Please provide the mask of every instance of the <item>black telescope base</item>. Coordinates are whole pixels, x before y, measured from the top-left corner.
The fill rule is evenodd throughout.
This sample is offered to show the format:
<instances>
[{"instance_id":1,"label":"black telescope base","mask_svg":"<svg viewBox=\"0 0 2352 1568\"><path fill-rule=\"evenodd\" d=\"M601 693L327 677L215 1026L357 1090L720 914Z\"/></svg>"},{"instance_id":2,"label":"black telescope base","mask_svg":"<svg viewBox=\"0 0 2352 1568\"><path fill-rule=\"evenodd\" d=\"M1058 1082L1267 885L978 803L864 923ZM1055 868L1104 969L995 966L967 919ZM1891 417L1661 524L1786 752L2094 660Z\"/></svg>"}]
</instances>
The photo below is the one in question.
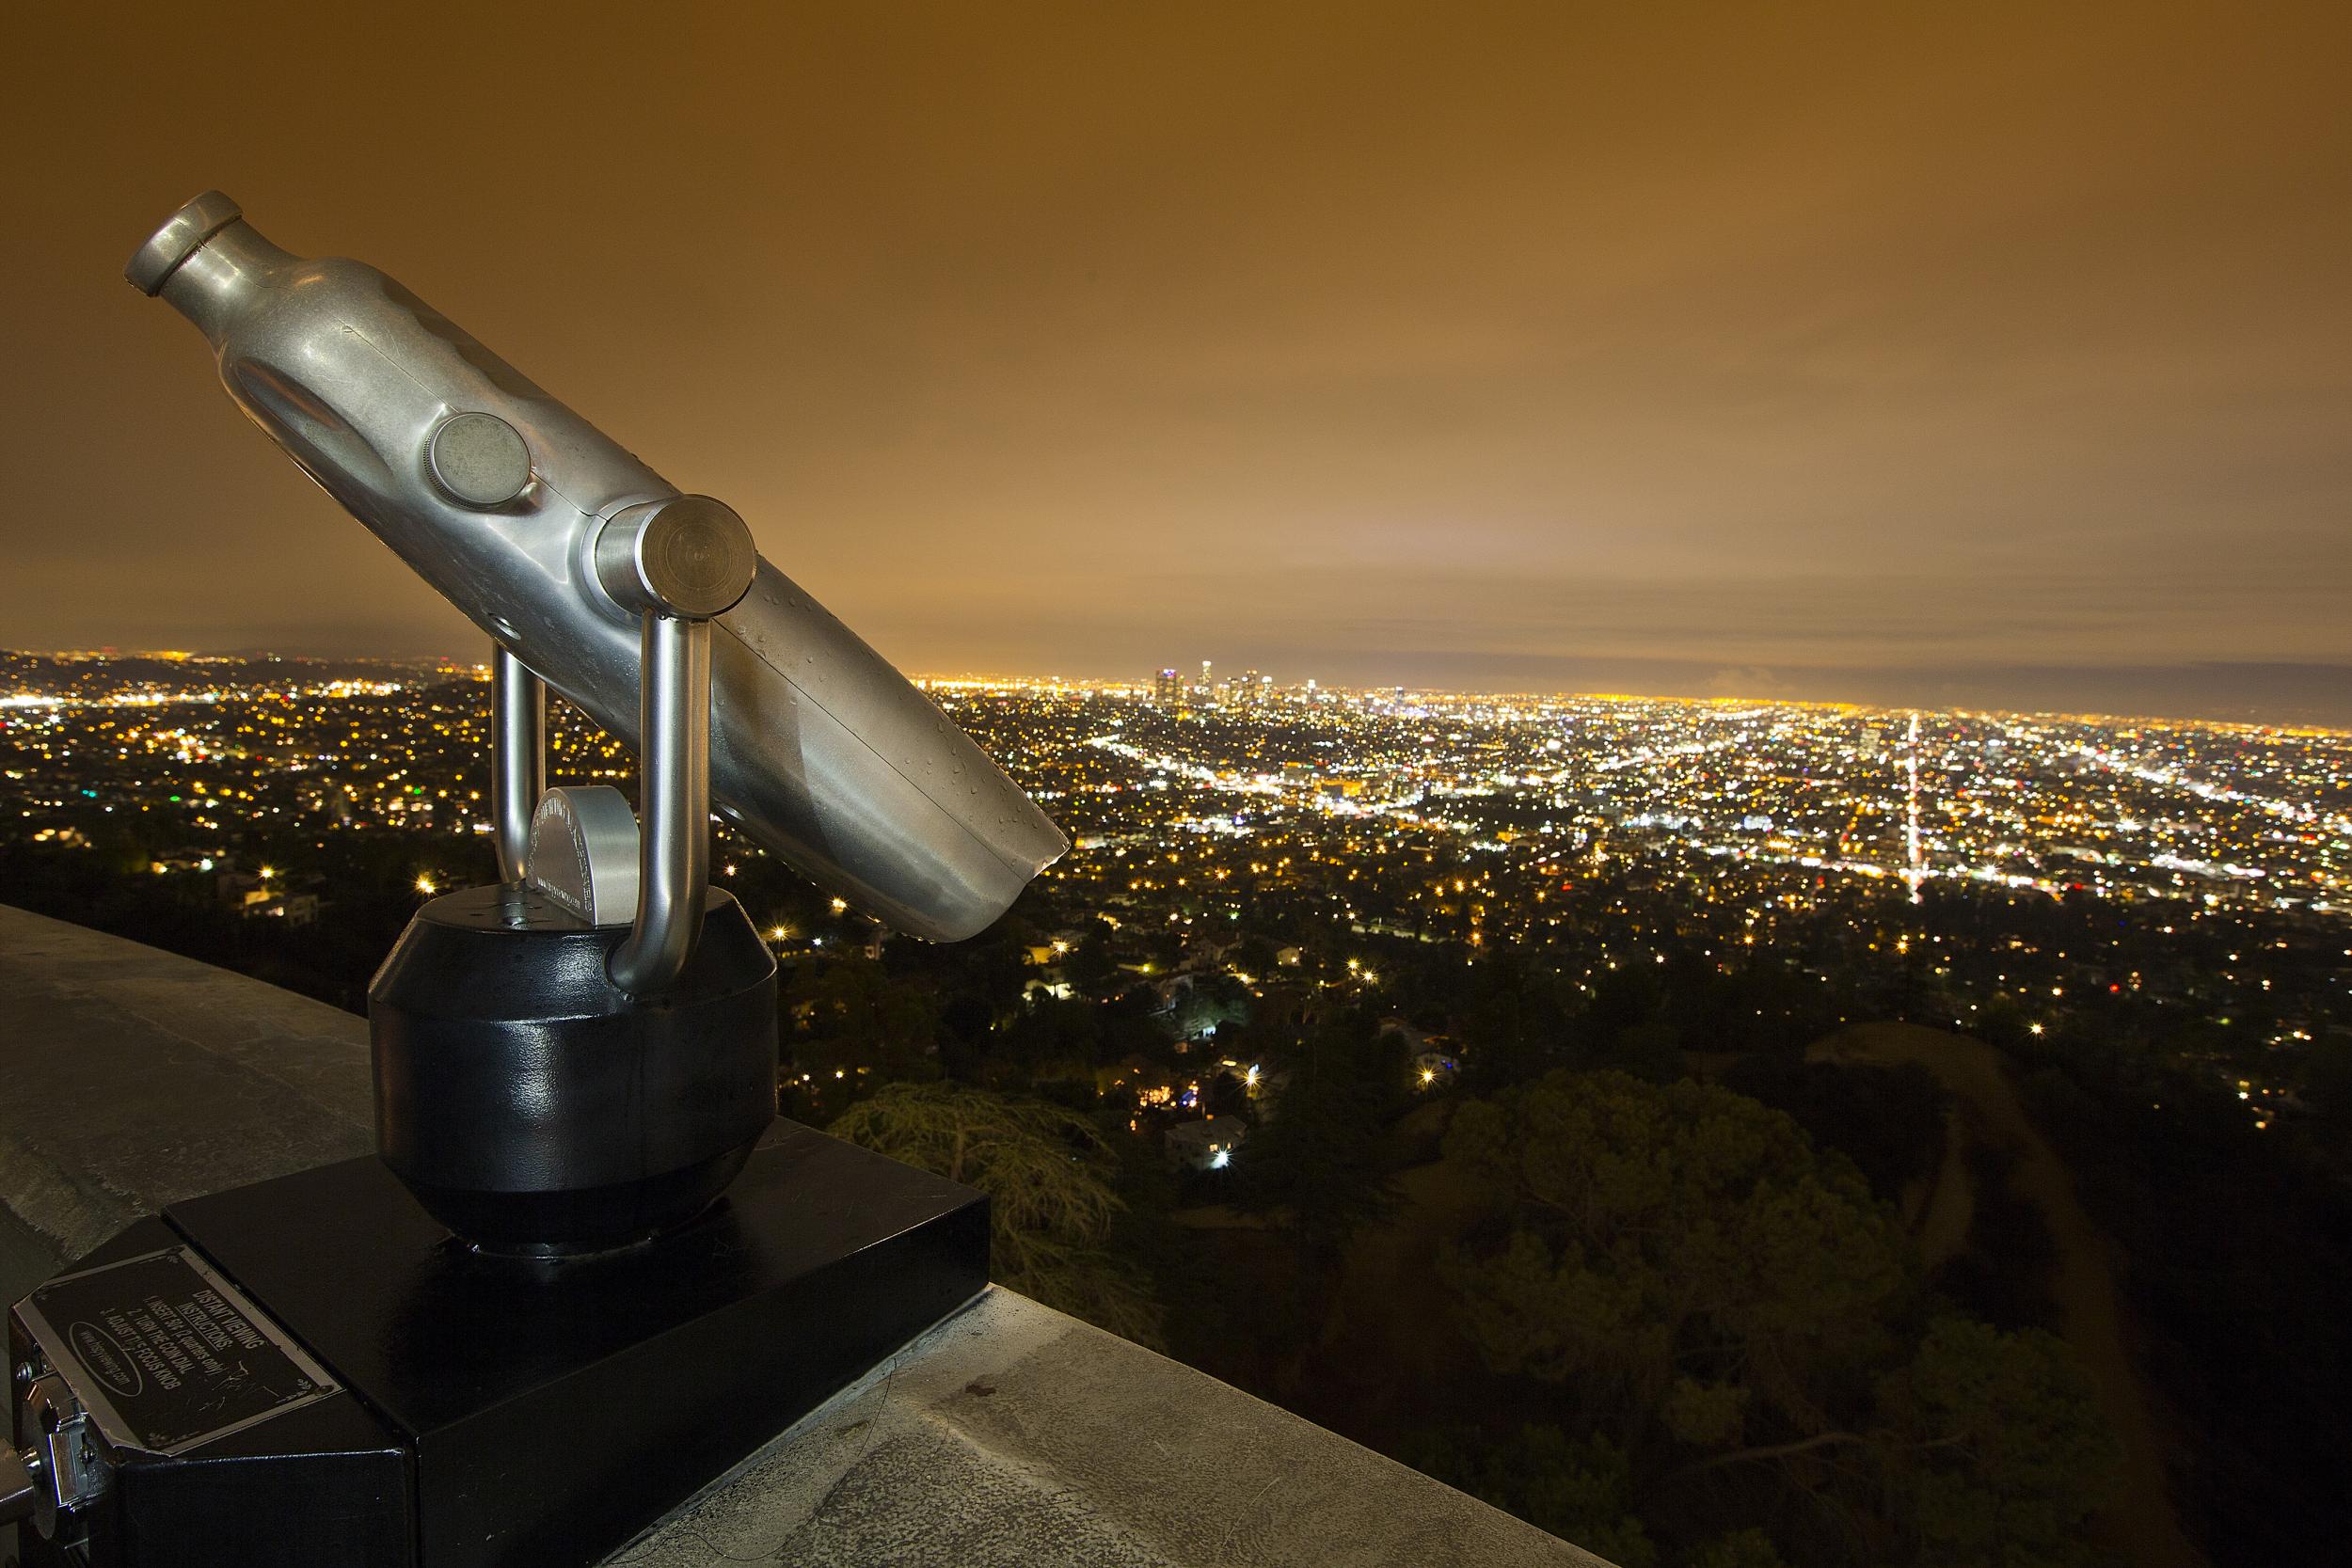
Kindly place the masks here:
<instances>
[{"instance_id":1,"label":"black telescope base","mask_svg":"<svg viewBox=\"0 0 2352 1568\"><path fill-rule=\"evenodd\" d=\"M685 1226L624 1252L551 1261L485 1256L454 1242L375 1158L354 1160L178 1204L127 1230L25 1299L8 1322L13 1403L24 1409L28 1371L50 1379L90 1414L78 1432L87 1499L53 1516L51 1538L22 1526L25 1568L473 1568L588 1564L608 1554L981 1290L988 1271L988 1207L982 1195L788 1122L776 1122L724 1196Z\"/></svg>"},{"instance_id":2,"label":"black telescope base","mask_svg":"<svg viewBox=\"0 0 2352 1568\"><path fill-rule=\"evenodd\" d=\"M588 926L533 890L494 885L440 895L419 910L369 988L379 1154L423 1207L483 1251L546 1257L588 1254L633 1243L688 1219L727 1186L775 1114L776 963L738 902L710 889L694 958L673 989L659 998L630 998L612 985L607 969L629 928Z\"/></svg>"}]
</instances>

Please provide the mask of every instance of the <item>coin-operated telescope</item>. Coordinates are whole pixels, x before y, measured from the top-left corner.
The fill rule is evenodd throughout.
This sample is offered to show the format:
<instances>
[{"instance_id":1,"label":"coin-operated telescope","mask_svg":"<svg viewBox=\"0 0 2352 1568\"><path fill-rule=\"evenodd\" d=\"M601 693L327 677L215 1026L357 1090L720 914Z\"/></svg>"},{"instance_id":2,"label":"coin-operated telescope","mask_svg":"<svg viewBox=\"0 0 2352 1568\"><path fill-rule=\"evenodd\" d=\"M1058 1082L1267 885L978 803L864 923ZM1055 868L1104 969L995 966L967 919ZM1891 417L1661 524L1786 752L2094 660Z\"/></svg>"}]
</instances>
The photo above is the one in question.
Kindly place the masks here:
<instances>
[{"instance_id":1,"label":"coin-operated telescope","mask_svg":"<svg viewBox=\"0 0 2352 1568\"><path fill-rule=\"evenodd\" d=\"M40 1527L26 1563L578 1563L615 1545L985 1284L986 1203L975 1194L774 1118L775 962L739 906L708 881L712 812L866 913L915 936L952 942L985 927L1068 842L940 709L771 563L723 502L680 491L396 282L361 262L289 255L215 191L183 206L134 256L126 276L202 330L237 406L492 641L493 822L502 881L429 900L400 939L369 990L379 1156L175 1205L37 1291L10 1313L19 1498ZM638 750L638 810L611 787L545 788L546 689L551 688Z\"/></svg>"}]
</instances>

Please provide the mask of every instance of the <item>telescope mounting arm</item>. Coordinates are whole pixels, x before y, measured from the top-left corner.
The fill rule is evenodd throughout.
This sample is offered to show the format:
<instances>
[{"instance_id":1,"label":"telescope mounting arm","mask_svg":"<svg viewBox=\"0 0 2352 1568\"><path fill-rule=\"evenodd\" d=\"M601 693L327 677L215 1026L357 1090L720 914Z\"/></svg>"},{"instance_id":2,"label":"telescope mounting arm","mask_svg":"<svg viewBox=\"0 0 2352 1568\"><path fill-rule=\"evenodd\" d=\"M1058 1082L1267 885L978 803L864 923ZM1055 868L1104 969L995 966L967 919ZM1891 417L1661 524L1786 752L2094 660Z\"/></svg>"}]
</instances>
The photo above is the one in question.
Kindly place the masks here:
<instances>
[{"instance_id":1,"label":"telescope mounting arm","mask_svg":"<svg viewBox=\"0 0 2352 1568\"><path fill-rule=\"evenodd\" d=\"M546 789L547 708L545 683L502 645L494 642L492 669L492 793L495 840L501 882L523 885L528 878L532 816Z\"/></svg>"},{"instance_id":2,"label":"telescope mounting arm","mask_svg":"<svg viewBox=\"0 0 2352 1568\"><path fill-rule=\"evenodd\" d=\"M593 546L596 575L606 593L641 620L639 903L631 930L611 959L609 974L615 987L634 998L658 994L674 986L691 960L703 924L710 864L710 622L740 601L754 580L759 558L748 529L733 510L707 497L685 496L627 508L605 523Z\"/></svg>"}]
</instances>

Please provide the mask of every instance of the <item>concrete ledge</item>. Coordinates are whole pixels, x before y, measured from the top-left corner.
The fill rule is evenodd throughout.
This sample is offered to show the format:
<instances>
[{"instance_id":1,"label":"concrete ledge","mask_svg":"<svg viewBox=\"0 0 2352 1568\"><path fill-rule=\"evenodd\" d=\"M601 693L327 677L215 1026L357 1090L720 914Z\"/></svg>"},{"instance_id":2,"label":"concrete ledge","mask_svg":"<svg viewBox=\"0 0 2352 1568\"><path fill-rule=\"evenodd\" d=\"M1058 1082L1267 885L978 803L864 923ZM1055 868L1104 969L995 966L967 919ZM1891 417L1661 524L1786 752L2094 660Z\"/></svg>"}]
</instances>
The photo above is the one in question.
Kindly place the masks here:
<instances>
[{"instance_id":1,"label":"concrete ledge","mask_svg":"<svg viewBox=\"0 0 2352 1568\"><path fill-rule=\"evenodd\" d=\"M1608 1568L1598 1560L1457 1492L1205 1375L1009 1292L993 1288L774 1441L610 1562L635 1568L691 1568L733 1561L933 1568L1168 1568L1232 1564L1351 1568ZM373 1112L365 1021L246 977L0 905L0 1291L9 1300L133 1221L172 1201L370 1151Z\"/></svg>"},{"instance_id":2,"label":"concrete ledge","mask_svg":"<svg viewBox=\"0 0 2352 1568\"><path fill-rule=\"evenodd\" d=\"M1003 1290L993 1288L800 1423L611 1562L629 1568L703 1568L714 1562L785 1562L828 1568L1208 1568L1212 1565L1340 1568L1608 1568L1599 1560L1458 1492L1203 1374Z\"/></svg>"},{"instance_id":3,"label":"concrete ledge","mask_svg":"<svg viewBox=\"0 0 2352 1568\"><path fill-rule=\"evenodd\" d=\"M179 1199L370 1151L374 1147L367 1023L354 1015L224 970L16 909L0 906L0 1293L10 1299L136 1219Z\"/></svg>"}]
</instances>

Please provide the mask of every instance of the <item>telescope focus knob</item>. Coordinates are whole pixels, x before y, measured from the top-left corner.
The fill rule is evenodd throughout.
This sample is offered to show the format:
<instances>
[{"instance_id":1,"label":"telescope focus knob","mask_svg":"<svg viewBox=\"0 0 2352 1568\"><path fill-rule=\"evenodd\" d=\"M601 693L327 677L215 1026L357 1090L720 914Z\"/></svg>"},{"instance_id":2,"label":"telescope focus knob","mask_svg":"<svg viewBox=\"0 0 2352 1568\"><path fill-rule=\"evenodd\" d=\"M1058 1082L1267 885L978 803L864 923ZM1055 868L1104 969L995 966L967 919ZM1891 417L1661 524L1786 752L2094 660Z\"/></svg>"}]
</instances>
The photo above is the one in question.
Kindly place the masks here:
<instances>
[{"instance_id":1,"label":"telescope focus knob","mask_svg":"<svg viewBox=\"0 0 2352 1568\"><path fill-rule=\"evenodd\" d=\"M627 508L605 523L596 539L593 555L600 585L622 608L635 613L696 620L712 618L733 608L749 590L759 565L756 546L747 526L734 510L709 497L688 495Z\"/></svg>"},{"instance_id":2,"label":"telescope focus knob","mask_svg":"<svg viewBox=\"0 0 2352 1568\"><path fill-rule=\"evenodd\" d=\"M502 506L519 497L532 481L531 452L521 435L503 420L485 412L463 412L447 419L434 433L427 450L428 467L435 482L451 498L471 507L486 509Z\"/></svg>"}]
</instances>

